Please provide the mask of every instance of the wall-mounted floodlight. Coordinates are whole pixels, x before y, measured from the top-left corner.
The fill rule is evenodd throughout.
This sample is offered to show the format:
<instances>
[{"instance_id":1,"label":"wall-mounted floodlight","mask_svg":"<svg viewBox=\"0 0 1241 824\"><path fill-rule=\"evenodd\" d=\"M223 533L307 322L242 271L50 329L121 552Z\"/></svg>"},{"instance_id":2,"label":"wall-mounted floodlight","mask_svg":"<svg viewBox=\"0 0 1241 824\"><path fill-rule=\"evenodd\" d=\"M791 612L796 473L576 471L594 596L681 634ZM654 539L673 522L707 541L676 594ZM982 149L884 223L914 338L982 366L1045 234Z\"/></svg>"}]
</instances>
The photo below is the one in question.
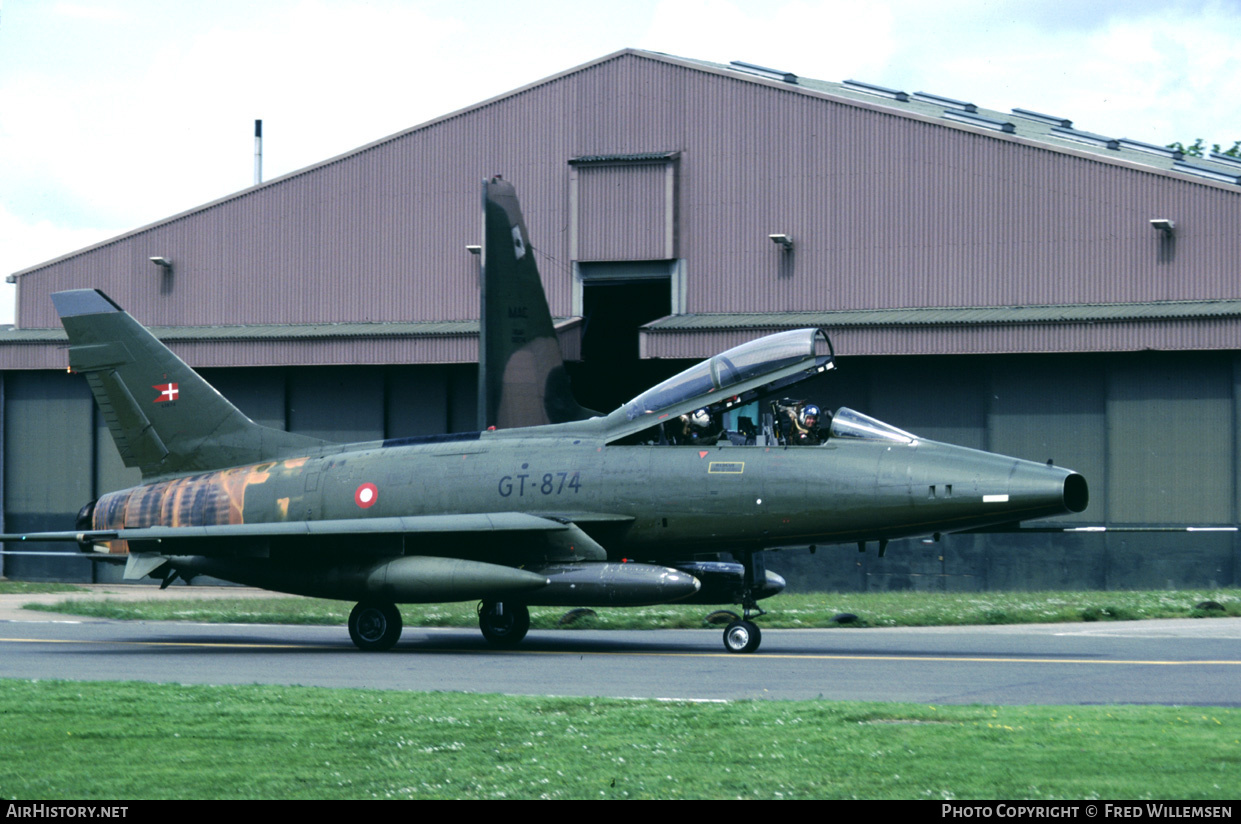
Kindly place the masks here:
<instances>
[{"instance_id":1,"label":"wall-mounted floodlight","mask_svg":"<svg viewBox=\"0 0 1241 824\"><path fill-rule=\"evenodd\" d=\"M791 252L793 248L793 243L790 237L785 234L770 234L769 239L774 243L780 246L783 252Z\"/></svg>"},{"instance_id":2,"label":"wall-mounted floodlight","mask_svg":"<svg viewBox=\"0 0 1241 824\"><path fill-rule=\"evenodd\" d=\"M470 254L475 255L480 255L482 249L481 245L467 245L466 249Z\"/></svg>"},{"instance_id":3,"label":"wall-mounted floodlight","mask_svg":"<svg viewBox=\"0 0 1241 824\"><path fill-rule=\"evenodd\" d=\"M171 274L173 266L171 261L161 256L153 256L148 259L154 264L161 269L163 274Z\"/></svg>"},{"instance_id":4,"label":"wall-mounted floodlight","mask_svg":"<svg viewBox=\"0 0 1241 824\"><path fill-rule=\"evenodd\" d=\"M1175 223L1172 219L1152 219L1149 221L1153 229L1161 233L1166 237L1172 237L1175 229Z\"/></svg>"}]
</instances>

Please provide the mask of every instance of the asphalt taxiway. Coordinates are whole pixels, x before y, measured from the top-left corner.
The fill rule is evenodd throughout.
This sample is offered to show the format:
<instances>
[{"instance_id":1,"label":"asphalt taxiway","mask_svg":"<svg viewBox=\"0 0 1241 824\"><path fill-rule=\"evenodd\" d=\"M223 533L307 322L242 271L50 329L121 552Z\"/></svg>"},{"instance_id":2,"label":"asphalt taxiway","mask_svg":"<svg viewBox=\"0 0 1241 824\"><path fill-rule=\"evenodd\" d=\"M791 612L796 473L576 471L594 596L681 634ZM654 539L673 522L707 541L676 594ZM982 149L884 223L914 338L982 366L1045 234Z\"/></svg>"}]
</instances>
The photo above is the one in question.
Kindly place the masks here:
<instances>
[{"instance_id":1,"label":"asphalt taxiway","mask_svg":"<svg viewBox=\"0 0 1241 824\"><path fill-rule=\"evenodd\" d=\"M1241 619L1178 620L972 627L765 630L759 653L733 656L723 650L720 630L601 631L532 631L517 651L492 651L475 630L407 627L397 648L387 653L361 653L352 646L344 627L320 627L103 621L16 610L0 605L0 677L227 684L246 683L302 684L334 687L691 699L841 699L956 704L1155 704L1241 706Z\"/></svg>"}]
</instances>

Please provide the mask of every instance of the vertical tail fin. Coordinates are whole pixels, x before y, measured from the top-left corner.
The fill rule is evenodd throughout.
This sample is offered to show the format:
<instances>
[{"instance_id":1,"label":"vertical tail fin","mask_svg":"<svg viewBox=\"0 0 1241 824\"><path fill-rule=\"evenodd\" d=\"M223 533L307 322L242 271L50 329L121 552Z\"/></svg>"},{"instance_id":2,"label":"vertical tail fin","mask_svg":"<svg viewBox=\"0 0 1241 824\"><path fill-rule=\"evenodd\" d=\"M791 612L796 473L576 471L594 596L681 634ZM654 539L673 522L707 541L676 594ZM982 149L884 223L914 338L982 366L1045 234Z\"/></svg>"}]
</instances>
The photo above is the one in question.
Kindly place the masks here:
<instances>
[{"instance_id":1,"label":"vertical tail fin","mask_svg":"<svg viewBox=\"0 0 1241 824\"><path fill-rule=\"evenodd\" d=\"M509 428L587 419L595 413L580 406L574 398L529 238L513 185L497 177L483 183L484 232L482 306L480 340L480 382L479 415L480 428L491 426Z\"/></svg>"},{"instance_id":2,"label":"vertical tail fin","mask_svg":"<svg viewBox=\"0 0 1241 824\"><path fill-rule=\"evenodd\" d=\"M119 306L99 290L73 290L52 294L52 299L70 340L70 369L84 374L126 466L139 467L145 480L164 475L203 471L311 452L327 444L317 439L265 427L252 422Z\"/></svg>"}]
</instances>

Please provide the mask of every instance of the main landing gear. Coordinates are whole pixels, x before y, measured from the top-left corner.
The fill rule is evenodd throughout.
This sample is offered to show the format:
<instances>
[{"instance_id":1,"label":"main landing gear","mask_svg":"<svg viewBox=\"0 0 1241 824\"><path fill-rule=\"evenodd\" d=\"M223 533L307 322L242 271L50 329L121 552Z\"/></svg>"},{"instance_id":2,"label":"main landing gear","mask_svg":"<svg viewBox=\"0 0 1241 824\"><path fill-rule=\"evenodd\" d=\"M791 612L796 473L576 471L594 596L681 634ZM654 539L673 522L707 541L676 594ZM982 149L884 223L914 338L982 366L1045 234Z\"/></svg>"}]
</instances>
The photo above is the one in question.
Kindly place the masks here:
<instances>
[{"instance_id":1,"label":"main landing gear","mask_svg":"<svg viewBox=\"0 0 1241 824\"><path fill-rule=\"evenodd\" d=\"M399 640L402 630L402 620L399 610L392 602L369 600L358 603L351 612L348 624L351 639L360 650L377 652L391 649ZM479 625L483 635L490 645L506 649L516 647L524 638L529 630L530 620L529 610L525 605L496 602L481 602L478 607Z\"/></svg>"},{"instance_id":2,"label":"main landing gear","mask_svg":"<svg viewBox=\"0 0 1241 824\"><path fill-rule=\"evenodd\" d=\"M509 649L516 647L527 634L530 624L529 609L524 605L499 602L485 602L479 603L478 612L480 629L487 642L494 647Z\"/></svg>"},{"instance_id":3,"label":"main landing gear","mask_svg":"<svg viewBox=\"0 0 1241 824\"><path fill-rule=\"evenodd\" d=\"M391 649L399 640L402 630L402 619L399 611L393 603L381 601L364 601L357 604L351 612L348 625L351 638L356 646L363 651L385 651Z\"/></svg>"},{"instance_id":4,"label":"main landing gear","mask_svg":"<svg viewBox=\"0 0 1241 824\"><path fill-rule=\"evenodd\" d=\"M761 643L761 630L751 619L766 614L757 604L756 592L760 589L758 582L766 580L765 564L761 552L745 551L739 559L744 566L745 572L741 603L743 610L743 617L728 624L723 635L724 646L728 652L738 654L748 654L756 651Z\"/></svg>"}]
</instances>

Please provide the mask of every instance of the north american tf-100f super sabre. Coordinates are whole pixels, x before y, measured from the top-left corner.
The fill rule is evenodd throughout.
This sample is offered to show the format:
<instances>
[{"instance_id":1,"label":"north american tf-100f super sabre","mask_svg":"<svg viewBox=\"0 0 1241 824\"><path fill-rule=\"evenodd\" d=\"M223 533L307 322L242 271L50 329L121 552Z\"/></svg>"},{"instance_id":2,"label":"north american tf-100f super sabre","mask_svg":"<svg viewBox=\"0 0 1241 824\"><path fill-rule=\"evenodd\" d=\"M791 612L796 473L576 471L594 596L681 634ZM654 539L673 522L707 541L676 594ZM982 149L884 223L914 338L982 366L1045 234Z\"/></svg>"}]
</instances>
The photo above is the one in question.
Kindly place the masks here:
<instances>
[{"instance_id":1,"label":"north american tf-100f super sabre","mask_svg":"<svg viewBox=\"0 0 1241 824\"><path fill-rule=\"evenodd\" d=\"M583 409L565 402L567 422L344 445L259 426L241 413L106 295L94 289L52 295L70 341L69 366L87 379L126 465L142 468L143 485L106 494L83 508L74 532L0 536L4 540L74 540L87 551L127 562L125 578L210 576L278 591L357 602L348 622L352 641L363 650L385 650L397 643L402 627L396 604L478 600L481 632L494 646L515 646L528 631L530 606L632 606L671 602L741 605L745 613L723 632L729 652L753 652L760 644L758 600L780 592L785 582L763 565L764 550L783 546L880 541L990 526L1084 510L1088 496L1084 477L1065 469L926 440L844 407L824 417L810 437L791 438L767 405L797 382L835 368L830 342L821 330L808 328L769 335L721 353L663 382L607 414L572 421ZM509 184L494 180L485 196L488 276L516 266L534 266L525 229ZM542 406L551 409L560 377L523 369L548 379Z\"/></svg>"}]
</instances>

